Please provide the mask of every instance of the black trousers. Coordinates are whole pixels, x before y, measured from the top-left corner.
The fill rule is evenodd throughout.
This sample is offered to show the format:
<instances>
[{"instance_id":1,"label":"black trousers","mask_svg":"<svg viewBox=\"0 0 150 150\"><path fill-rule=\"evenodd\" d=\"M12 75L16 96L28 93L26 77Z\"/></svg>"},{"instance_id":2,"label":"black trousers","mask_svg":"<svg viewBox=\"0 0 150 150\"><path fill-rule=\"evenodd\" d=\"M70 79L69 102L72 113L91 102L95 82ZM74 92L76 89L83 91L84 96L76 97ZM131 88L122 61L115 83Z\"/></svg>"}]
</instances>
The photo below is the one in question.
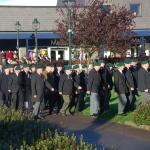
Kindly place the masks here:
<instances>
[{"instance_id":1,"label":"black trousers","mask_svg":"<svg viewBox=\"0 0 150 150\"><path fill-rule=\"evenodd\" d=\"M54 108L56 105L56 98L55 93L51 92L48 90L46 90L44 95L44 99L45 109L49 109L49 113L52 113L54 109Z\"/></svg>"},{"instance_id":2,"label":"black trousers","mask_svg":"<svg viewBox=\"0 0 150 150\"><path fill-rule=\"evenodd\" d=\"M81 112L84 108L85 103L84 100L86 93L84 92L80 92L80 93L75 95L75 112L78 113L76 112Z\"/></svg>"},{"instance_id":3,"label":"black trousers","mask_svg":"<svg viewBox=\"0 0 150 150\"><path fill-rule=\"evenodd\" d=\"M10 107L11 103L11 94L7 91L9 90L4 90L3 92L2 90L2 95L3 103L5 106Z\"/></svg>"},{"instance_id":4,"label":"black trousers","mask_svg":"<svg viewBox=\"0 0 150 150\"><path fill-rule=\"evenodd\" d=\"M25 89L23 93L24 97L24 109L28 110L32 110L33 106L32 100L31 96L32 98L31 93L31 92L30 88L26 89Z\"/></svg>"},{"instance_id":5,"label":"black trousers","mask_svg":"<svg viewBox=\"0 0 150 150\"><path fill-rule=\"evenodd\" d=\"M12 108L16 109L16 110L20 109L18 110L23 110L24 105L23 94L22 90L17 91L19 92L13 92L11 95L11 104Z\"/></svg>"},{"instance_id":6,"label":"black trousers","mask_svg":"<svg viewBox=\"0 0 150 150\"><path fill-rule=\"evenodd\" d=\"M128 111L133 111L135 109L136 95L137 92L135 91L129 91L129 93L127 95L128 100L127 107Z\"/></svg>"},{"instance_id":7,"label":"black trousers","mask_svg":"<svg viewBox=\"0 0 150 150\"><path fill-rule=\"evenodd\" d=\"M109 106L110 108L109 103L111 96L111 91L109 90L101 90L99 94L101 98L100 103L100 109L101 113L105 111L109 110Z\"/></svg>"},{"instance_id":8,"label":"black trousers","mask_svg":"<svg viewBox=\"0 0 150 150\"><path fill-rule=\"evenodd\" d=\"M3 94L0 90L0 107L4 105L3 96Z\"/></svg>"}]
</instances>

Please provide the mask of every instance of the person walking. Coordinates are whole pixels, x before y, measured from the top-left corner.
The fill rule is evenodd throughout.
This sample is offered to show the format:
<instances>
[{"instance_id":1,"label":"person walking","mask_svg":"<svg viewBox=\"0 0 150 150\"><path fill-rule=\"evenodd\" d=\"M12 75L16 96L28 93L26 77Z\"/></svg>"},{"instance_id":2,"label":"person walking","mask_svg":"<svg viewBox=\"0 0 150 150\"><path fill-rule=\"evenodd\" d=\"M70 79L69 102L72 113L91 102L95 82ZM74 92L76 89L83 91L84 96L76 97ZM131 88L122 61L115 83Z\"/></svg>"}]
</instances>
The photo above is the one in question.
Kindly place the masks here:
<instances>
[{"instance_id":1,"label":"person walking","mask_svg":"<svg viewBox=\"0 0 150 150\"><path fill-rule=\"evenodd\" d=\"M150 85L149 80L150 82L150 77L149 77L150 75L148 71L149 66L149 62L147 61L142 61L141 63L141 67L138 72L138 90L140 93L142 97L143 102L145 100L150 100Z\"/></svg>"},{"instance_id":2,"label":"person walking","mask_svg":"<svg viewBox=\"0 0 150 150\"><path fill-rule=\"evenodd\" d=\"M82 91L80 76L81 71L79 65L75 65L74 67L73 65L73 69L74 71L72 75L74 83L74 99L75 109L75 113L79 113L81 109L81 89Z\"/></svg>"},{"instance_id":3,"label":"person walking","mask_svg":"<svg viewBox=\"0 0 150 150\"><path fill-rule=\"evenodd\" d=\"M64 73L64 72L63 68L61 64L57 64L57 65L54 72L54 76L55 88L56 88L55 91L55 98L57 106L56 113L58 114L59 113L61 109L63 104L61 103L63 103L62 100L63 102L62 95L59 94L59 82L61 77Z\"/></svg>"},{"instance_id":4,"label":"person walking","mask_svg":"<svg viewBox=\"0 0 150 150\"><path fill-rule=\"evenodd\" d=\"M10 77L8 84L8 92L11 93L11 102L12 100L11 104L13 108L17 110L20 109L18 110L23 110L24 103L23 96L23 82L24 82L21 77L21 73L20 75L21 70L20 66L15 66L14 69L14 73L11 74Z\"/></svg>"},{"instance_id":5,"label":"person walking","mask_svg":"<svg viewBox=\"0 0 150 150\"><path fill-rule=\"evenodd\" d=\"M101 113L109 111L110 108L109 103L111 96L111 91L113 87L113 84L112 77L108 70L107 66L103 60L101 60L100 63L101 65L100 70L100 74L102 81L101 97L104 97L101 99L101 103L100 105L101 109Z\"/></svg>"},{"instance_id":6,"label":"person walking","mask_svg":"<svg viewBox=\"0 0 150 150\"><path fill-rule=\"evenodd\" d=\"M88 80L88 74L87 65L85 64L83 65L82 66L82 70L80 74L79 73L80 79L80 86L82 87L81 92L81 96L80 99L81 97L80 104L80 111L82 111L84 109L86 100L85 101L86 97L87 88Z\"/></svg>"},{"instance_id":7,"label":"person walking","mask_svg":"<svg viewBox=\"0 0 150 150\"><path fill-rule=\"evenodd\" d=\"M45 105L48 105L49 110L49 114L55 113L54 111L54 107L56 102L55 93L54 91L49 91L49 89L47 88L45 88ZM50 64L46 64L45 73L45 78L50 85L54 88L54 90L56 89L55 84L54 70L54 66Z\"/></svg>"},{"instance_id":8,"label":"person walking","mask_svg":"<svg viewBox=\"0 0 150 150\"><path fill-rule=\"evenodd\" d=\"M32 108L31 93L31 78L30 65L28 64L23 64L23 70L21 72L21 77L23 81L23 88L24 102L24 107L25 111L30 112Z\"/></svg>"},{"instance_id":9,"label":"person walking","mask_svg":"<svg viewBox=\"0 0 150 150\"><path fill-rule=\"evenodd\" d=\"M63 105L60 111L61 114L66 116L71 114L70 111L70 105L72 101L73 97L72 98L73 94L73 80L71 74L72 76L72 66L70 65L68 66L64 66L64 70L65 70L62 76L60 76L59 87L59 94L62 95L63 101Z\"/></svg>"},{"instance_id":10,"label":"person walking","mask_svg":"<svg viewBox=\"0 0 150 150\"><path fill-rule=\"evenodd\" d=\"M99 93L101 89L102 80L101 79L100 73L99 75L100 65L101 63L100 62L96 62L93 69L89 72L88 81L87 90L87 94L88 94L92 95L90 97L90 115L94 117L97 117L99 113L100 96L100 94Z\"/></svg>"},{"instance_id":11,"label":"person walking","mask_svg":"<svg viewBox=\"0 0 150 150\"><path fill-rule=\"evenodd\" d=\"M36 119L42 119L42 118L39 114L40 112L43 108L44 94L44 90L46 86L50 91L54 91L54 89L45 79L42 73L43 73L43 65L41 64L37 64L36 67L36 74L35 72L31 79L31 85L32 95L32 99L34 103L33 116Z\"/></svg>"},{"instance_id":12,"label":"person walking","mask_svg":"<svg viewBox=\"0 0 150 150\"><path fill-rule=\"evenodd\" d=\"M9 65L7 65L3 67L4 72L0 75L0 84L1 82L0 87L1 90L0 91L2 92L3 106L5 106L9 108L11 105L11 96L9 92L8 91L8 85L10 77Z\"/></svg>"},{"instance_id":13,"label":"person walking","mask_svg":"<svg viewBox=\"0 0 150 150\"><path fill-rule=\"evenodd\" d=\"M132 61L131 59L127 59L126 61L125 59L125 66L124 73L126 81L126 84L128 88L129 93L128 94L128 101L129 99L128 104L128 109L129 111L133 111L135 107L134 105L136 101L135 90L135 86L134 82L133 75L130 69Z\"/></svg>"},{"instance_id":14,"label":"person walking","mask_svg":"<svg viewBox=\"0 0 150 150\"><path fill-rule=\"evenodd\" d=\"M115 90L119 97L118 106L118 115L126 115L126 110L128 93L128 91L129 93L128 88L126 84L126 81L125 76L123 70L124 72L124 67L125 69L124 63L120 62L121 63L117 63L116 66L116 71L114 73L114 82Z\"/></svg>"}]
</instances>

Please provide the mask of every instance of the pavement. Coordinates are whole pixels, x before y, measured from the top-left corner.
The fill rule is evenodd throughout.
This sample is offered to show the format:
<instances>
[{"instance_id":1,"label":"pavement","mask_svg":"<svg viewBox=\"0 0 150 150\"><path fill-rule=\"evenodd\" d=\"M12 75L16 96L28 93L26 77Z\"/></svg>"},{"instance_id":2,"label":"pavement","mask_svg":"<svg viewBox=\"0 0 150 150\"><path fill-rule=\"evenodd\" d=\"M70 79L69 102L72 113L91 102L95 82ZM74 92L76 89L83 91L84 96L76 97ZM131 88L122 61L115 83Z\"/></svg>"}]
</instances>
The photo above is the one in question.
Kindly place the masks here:
<instances>
[{"instance_id":1,"label":"pavement","mask_svg":"<svg viewBox=\"0 0 150 150\"><path fill-rule=\"evenodd\" d=\"M58 115L50 115L52 116L47 116L44 121L44 122L48 123L51 128L56 128L64 132L68 132L70 134L74 133L77 137L77 139L79 139L81 134L83 135L85 141L89 143L90 144L96 144L100 150L101 145L103 145L107 148L109 149L113 147L118 150L150 150L150 132L148 131L143 130L124 125L122 125L99 119L96 119L89 117L82 116L78 115L65 117Z\"/></svg>"}]
</instances>

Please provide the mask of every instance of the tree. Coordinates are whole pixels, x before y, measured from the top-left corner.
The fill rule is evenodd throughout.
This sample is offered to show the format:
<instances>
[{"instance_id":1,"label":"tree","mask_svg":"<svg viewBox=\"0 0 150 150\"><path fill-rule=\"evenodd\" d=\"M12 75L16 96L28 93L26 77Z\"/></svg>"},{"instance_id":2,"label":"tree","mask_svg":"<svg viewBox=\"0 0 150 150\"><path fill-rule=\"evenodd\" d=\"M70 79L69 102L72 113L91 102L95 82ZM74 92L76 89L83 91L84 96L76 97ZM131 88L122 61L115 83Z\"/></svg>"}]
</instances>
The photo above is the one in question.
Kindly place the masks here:
<instances>
[{"instance_id":1,"label":"tree","mask_svg":"<svg viewBox=\"0 0 150 150\"><path fill-rule=\"evenodd\" d=\"M88 7L81 7L75 2L72 7L72 27L73 33L72 42L74 47L78 47L85 48L85 49L89 54L94 51L96 50L105 49L115 53L124 54L126 50L130 48L131 42L132 37L136 34L132 31L135 26L135 22L134 21L135 15L129 10L124 6L106 5L103 1L99 0L91 0ZM58 10L60 18L56 20L58 28L58 32L60 33L61 37L60 43L66 44L67 42L67 6L63 7L65 8L59 8Z\"/></svg>"}]
</instances>

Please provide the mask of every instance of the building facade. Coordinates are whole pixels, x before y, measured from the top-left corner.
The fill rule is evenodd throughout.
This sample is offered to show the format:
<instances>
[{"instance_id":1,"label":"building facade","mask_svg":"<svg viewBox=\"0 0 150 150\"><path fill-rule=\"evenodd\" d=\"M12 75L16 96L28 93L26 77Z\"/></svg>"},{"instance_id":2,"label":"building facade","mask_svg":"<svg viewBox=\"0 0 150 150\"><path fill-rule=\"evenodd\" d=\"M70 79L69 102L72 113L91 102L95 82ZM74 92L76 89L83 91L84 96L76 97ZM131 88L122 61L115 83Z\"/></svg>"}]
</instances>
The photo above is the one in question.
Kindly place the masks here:
<instances>
[{"instance_id":1,"label":"building facade","mask_svg":"<svg viewBox=\"0 0 150 150\"><path fill-rule=\"evenodd\" d=\"M26 49L26 53L27 55L30 50L34 50L35 46L35 33L32 27L32 23L35 17L38 19L40 23L40 27L38 30L37 39L38 37L38 48L45 49L49 49L48 55L49 54L54 60L57 59L69 59L69 55L68 54L69 52L67 47L60 47L57 43L60 37L57 33L56 19L60 17L59 16L57 10L60 7L64 6L63 0L58 0L57 6L53 7L47 6L38 7L34 6L0 6L0 18L1 22L0 29L0 50L16 50L17 38L17 33L15 29L15 25L16 21L20 21L21 27L19 34L19 46ZM132 11L137 16L135 20L136 25L134 30L136 34L136 35L140 41L140 47L145 50L146 50L148 55L150 48L150 10L149 12L150 4L150 0L106 0L104 4L109 5L115 4L116 5L125 6ZM90 4L90 0L77 0L77 3L81 6L86 6ZM143 53L143 51L140 52Z\"/></svg>"},{"instance_id":2,"label":"building facade","mask_svg":"<svg viewBox=\"0 0 150 150\"><path fill-rule=\"evenodd\" d=\"M134 29L136 35L140 41L140 46L142 50L138 52L142 54L145 53L145 55L150 56L150 10L149 12L150 4L150 0L110 0L110 4L111 3L116 5L125 6L130 10L136 15L136 17L135 21L136 25Z\"/></svg>"}]
</instances>

